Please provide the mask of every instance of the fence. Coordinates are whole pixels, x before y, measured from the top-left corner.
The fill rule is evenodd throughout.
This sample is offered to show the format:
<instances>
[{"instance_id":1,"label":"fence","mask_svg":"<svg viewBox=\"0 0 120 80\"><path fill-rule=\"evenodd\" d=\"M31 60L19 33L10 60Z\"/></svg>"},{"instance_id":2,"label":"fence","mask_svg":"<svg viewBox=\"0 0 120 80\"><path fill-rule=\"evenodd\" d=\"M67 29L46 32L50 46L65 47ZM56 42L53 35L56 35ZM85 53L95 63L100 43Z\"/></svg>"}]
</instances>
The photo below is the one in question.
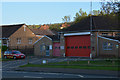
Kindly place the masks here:
<instances>
[{"instance_id":1,"label":"fence","mask_svg":"<svg viewBox=\"0 0 120 80\"><path fill-rule=\"evenodd\" d=\"M8 50L17 50L27 55L34 55L34 46L10 46L9 45Z\"/></svg>"}]
</instances>

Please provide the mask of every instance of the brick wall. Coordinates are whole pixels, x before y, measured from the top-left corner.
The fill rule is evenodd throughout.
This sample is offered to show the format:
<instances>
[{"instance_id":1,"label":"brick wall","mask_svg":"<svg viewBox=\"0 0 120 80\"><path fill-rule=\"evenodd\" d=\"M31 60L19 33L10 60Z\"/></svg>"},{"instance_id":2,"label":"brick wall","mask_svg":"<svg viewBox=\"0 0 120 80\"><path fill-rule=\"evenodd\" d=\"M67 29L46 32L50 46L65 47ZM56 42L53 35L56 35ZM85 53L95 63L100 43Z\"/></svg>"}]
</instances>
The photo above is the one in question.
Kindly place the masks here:
<instances>
[{"instance_id":1,"label":"brick wall","mask_svg":"<svg viewBox=\"0 0 120 80\"><path fill-rule=\"evenodd\" d=\"M35 33L34 35L33 32L27 27L24 28L24 25L14 33L9 37L9 46L33 46L33 44L37 39L38 41L39 37L36 37ZM20 38L21 40L21 44L17 44L17 38ZM32 38L32 44L29 44L29 38ZM25 28L25 32L24 30Z\"/></svg>"}]
</instances>

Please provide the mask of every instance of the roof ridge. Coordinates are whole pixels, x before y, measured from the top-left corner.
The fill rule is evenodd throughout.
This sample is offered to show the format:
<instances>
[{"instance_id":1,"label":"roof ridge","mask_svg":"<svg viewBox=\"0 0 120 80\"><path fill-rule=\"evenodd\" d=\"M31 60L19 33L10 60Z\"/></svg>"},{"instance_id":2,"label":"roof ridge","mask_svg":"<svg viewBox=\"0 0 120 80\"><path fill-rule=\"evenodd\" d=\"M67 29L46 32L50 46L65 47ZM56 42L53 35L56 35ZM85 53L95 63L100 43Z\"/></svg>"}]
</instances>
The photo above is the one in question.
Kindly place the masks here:
<instances>
[{"instance_id":1,"label":"roof ridge","mask_svg":"<svg viewBox=\"0 0 120 80\"><path fill-rule=\"evenodd\" d=\"M4 27L13 26L11 27L21 25L25 25L25 23L23 24L17 24L5 25L0 25L0 26Z\"/></svg>"}]
</instances>

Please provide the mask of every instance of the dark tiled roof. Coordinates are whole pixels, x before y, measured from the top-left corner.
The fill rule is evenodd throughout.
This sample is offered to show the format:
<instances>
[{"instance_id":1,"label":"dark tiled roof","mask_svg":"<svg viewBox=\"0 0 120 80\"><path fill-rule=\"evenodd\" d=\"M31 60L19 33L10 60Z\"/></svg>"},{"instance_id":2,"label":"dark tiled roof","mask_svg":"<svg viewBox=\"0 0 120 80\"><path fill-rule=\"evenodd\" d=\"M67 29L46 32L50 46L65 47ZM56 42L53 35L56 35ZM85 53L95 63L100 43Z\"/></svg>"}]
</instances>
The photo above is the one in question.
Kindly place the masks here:
<instances>
[{"instance_id":1,"label":"dark tiled roof","mask_svg":"<svg viewBox=\"0 0 120 80\"><path fill-rule=\"evenodd\" d=\"M120 25L119 27L118 19L115 17L111 17L113 18L106 16L92 16L92 30L120 30ZM90 30L90 17L88 17L84 19L77 23L72 25L66 29L62 30L65 31L79 31Z\"/></svg>"},{"instance_id":2,"label":"dark tiled roof","mask_svg":"<svg viewBox=\"0 0 120 80\"><path fill-rule=\"evenodd\" d=\"M15 25L6 25L0 26L1 28L2 26L2 38L8 38L9 37L16 31L25 24L17 24Z\"/></svg>"},{"instance_id":3,"label":"dark tiled roof","mask_svg":"<svg viewBox=\"0 0 120 80\"><path fill-rule=\"evenodd\" d=\"M116 37L109 37L111 36L107 37L109 36L104 36L104 37L112 39L119 40L120 42L120 36Z\"/></svg>"},{"instance_id":4,"label":"dark tiled roof","mask_svg":"<svg viewBox=\"0 0 120 80\"><path fill-rule=\"evenodd\" d=\"M30 29L32 30L34 34L39 35L54 35L54 33L49 29Z\"/></svg>"},{"instance_id":5,"label":"dark tiled roof","mask_svg":"<svg viewBox=\"0 0 120 80\"><path fill-rule=\"evenodd\" d=\"M53 40L51 41L60 41L60 38L59 40L58 35L49 36L51 35L47 36L49 37Z\"/></svg>"}]
</instances>

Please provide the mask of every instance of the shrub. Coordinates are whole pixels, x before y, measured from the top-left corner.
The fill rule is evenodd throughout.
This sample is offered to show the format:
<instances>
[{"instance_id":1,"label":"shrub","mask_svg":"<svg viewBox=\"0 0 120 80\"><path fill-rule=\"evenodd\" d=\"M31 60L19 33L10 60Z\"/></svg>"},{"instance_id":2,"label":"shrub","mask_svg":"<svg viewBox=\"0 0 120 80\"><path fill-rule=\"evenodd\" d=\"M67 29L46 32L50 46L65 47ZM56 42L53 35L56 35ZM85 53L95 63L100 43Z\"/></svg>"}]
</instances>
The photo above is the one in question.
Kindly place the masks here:
<instances>
[{"instance_id":1,"label":"shrub","mask_svg":"<svg viewBox=\"0 0 120 80\"><path fill-rule=\"evenodd\" d=\"M6 51L8 48L7 46L2 46L2 51Z\"/></svg>"}]
</instances>

